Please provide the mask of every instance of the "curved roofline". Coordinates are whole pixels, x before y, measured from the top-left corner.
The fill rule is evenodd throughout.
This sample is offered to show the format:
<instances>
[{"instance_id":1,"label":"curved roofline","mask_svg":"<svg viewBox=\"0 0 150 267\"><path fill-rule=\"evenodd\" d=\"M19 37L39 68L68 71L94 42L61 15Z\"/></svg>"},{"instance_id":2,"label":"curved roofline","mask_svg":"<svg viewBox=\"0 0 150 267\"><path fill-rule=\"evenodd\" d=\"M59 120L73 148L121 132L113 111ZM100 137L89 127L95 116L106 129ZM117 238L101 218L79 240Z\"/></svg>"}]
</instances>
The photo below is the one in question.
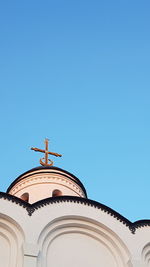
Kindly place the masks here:
<instances>
[{"instance_id":1,"label":"curved roofline","mask_svg":"<svg viewBox=\"0 0 150 267\"><path fill-rule=\"evenodd\" d=\"M87 193L85 188L81 181L75 176L69 172L60 168L52 166L40 166L33 168L27 171L20 175L11 183L6 192L6 193L10 193L9 192L14 185L19 181L24 179L31 175L27 175L33 172L37 170L41 170L42 171L38 173L43 173L42 170L55 170L63 172L65 177L67 177L67 178L72 180L73 181L82 188L82 189L84 193L86 198L87 198ZM21 177L25 175L26 175L28 176L23 177ZM68 175L72 176L70 177L66 176Z\"/></svg>"},{"instance_id":2,"label":"curved roofline","mask_svg":"<svg viewBox=\"0 0 150 267\"><path fill-rule=\"evenodd\" d=\"M50 205L57 203L66 202L73 202L78 204L82 204L86 205L99 209L104 212L110 214L108 215L112 216L118 220L127 227L128 227L132 234L135 234L136 230L136 229L147 226L150 226L150 220L140 220L133 222L130 221L114 210L105 205L100 203L93 200L88 199L79 197L71 196L63 196L47 198L39 201L32 204L27 203L24 201L20 199L15 196L2 192L0 192L0 199L4 199L12 202L21 206L27 210L29 216L33 216L32 215L36 210L45 206Z\"/></svg>"}]
</instances>

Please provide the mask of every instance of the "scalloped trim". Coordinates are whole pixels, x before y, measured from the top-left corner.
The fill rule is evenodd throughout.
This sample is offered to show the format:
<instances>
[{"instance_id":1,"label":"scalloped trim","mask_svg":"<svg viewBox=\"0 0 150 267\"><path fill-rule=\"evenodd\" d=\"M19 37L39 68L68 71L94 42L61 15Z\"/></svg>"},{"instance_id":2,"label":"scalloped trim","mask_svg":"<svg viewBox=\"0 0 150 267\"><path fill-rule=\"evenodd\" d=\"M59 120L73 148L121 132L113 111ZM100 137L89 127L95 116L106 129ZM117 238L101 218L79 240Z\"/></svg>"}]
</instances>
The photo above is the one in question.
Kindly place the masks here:
<instances>
[{"instance_id":1,"label":"scalloped trim","mask_svg":"<svg viewBox=\"0 0 150 267\"><path fill-rule=\"evenodd\" d=\"M29 216L33 216L32 215L35 211L36 210L45 206L50 205L57 203L64 202L72 202L82 204L96 208L101 210L106 213L107 213L111 216L112 216L129 228L129 229L133 235L134 233L135 235L136 229L144 227L150 226L150 220L141 220L134 222L133 223L112 209L100 203L89 199L72 196L65 196L53 197L44 199L32 204L27 203L24 201L12 195L2 192L0 192L0 199L5 199L21 206L26 209L27 212Z\"/></svg>"}]
</instances>

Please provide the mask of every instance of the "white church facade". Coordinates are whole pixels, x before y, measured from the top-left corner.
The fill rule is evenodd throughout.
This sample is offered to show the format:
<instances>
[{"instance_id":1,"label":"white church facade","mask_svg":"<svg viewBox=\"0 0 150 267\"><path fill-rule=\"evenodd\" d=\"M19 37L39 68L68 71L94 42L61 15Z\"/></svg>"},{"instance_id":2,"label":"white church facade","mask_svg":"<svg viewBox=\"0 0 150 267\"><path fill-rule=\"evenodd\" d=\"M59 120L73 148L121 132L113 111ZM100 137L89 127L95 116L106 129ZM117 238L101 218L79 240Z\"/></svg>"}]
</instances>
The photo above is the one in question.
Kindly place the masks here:
<instances>
[{"instance_id":1,"label":"white church facade","mask_svg":"<svg viewBox=\"0 0 150 267\"><path fill-rule=\"evenodd\" d=\"M94 201L87 198L86 190L80 180L72 174L59 168L47 165L38 167L30 170L19 176L9 187L6 193L0 192L0 267L98 267L146 267L150 266L150 221L140 221L133 223L105 205Z\"/></svg>"}]
</instances>

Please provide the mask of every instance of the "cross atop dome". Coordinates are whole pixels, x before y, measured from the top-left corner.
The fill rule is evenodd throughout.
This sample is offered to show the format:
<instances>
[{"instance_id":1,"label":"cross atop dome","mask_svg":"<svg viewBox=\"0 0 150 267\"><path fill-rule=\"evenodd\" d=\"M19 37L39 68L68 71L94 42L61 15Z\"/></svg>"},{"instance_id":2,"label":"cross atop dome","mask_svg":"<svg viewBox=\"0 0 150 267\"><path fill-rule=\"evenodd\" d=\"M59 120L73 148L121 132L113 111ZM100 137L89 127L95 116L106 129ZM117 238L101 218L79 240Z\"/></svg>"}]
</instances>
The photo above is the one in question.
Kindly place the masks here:
<instances>
[{"instance_id":1,"label":"cross atop dome","mask_svg":"<svg viewBox=\"0 0 150 267\"><path fill-rule=\"evenodd\" d=\"M49 160L48 157L49 154L57 157L61 157L63 155L54 152L50 152L48 151L48 147L49 139L46 138L45 141L45 150L34 147L31 148L31 150L33 150L37 152L40 152L45 153L45 157L41 158L40 160L40 164L44 166L53 166L53 162L50 158ZM51 163L48 163L49 162Z\"/></svg>"}]
</instances>

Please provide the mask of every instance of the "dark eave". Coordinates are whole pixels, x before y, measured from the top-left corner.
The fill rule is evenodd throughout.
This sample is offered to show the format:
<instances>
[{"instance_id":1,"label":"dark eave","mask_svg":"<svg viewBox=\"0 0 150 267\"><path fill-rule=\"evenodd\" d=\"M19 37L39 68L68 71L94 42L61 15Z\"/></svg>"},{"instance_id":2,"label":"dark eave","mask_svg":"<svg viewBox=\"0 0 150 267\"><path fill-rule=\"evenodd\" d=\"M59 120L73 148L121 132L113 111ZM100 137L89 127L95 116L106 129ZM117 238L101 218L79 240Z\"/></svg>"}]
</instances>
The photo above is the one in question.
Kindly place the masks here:
<instances>
[{"instance_id":1,"label":"dark eave","mask_svg":"<svg viewBox=\"0 0 150 267\"><path fill-rule=\"evenodd\" d=\"M27 203L24 201L16 197L6 193L0 192L0 199L4 199L15 203L21 206L27 210L29 216L33 216L32 215L36 210L48 205L52 205L56 203L69 202L78 203L76 204L81 204L93 207L106 213L115 218L122 223L127 227L128 227L132 234L133 233L134 234L137 228L145 227L146 226L150 226L150 220L141 220L134 222L133 223L112 209L100 203L89 199L72 196L67 196L53 197L44 199L32 204Z\"/></svg>"}]
</instances>

